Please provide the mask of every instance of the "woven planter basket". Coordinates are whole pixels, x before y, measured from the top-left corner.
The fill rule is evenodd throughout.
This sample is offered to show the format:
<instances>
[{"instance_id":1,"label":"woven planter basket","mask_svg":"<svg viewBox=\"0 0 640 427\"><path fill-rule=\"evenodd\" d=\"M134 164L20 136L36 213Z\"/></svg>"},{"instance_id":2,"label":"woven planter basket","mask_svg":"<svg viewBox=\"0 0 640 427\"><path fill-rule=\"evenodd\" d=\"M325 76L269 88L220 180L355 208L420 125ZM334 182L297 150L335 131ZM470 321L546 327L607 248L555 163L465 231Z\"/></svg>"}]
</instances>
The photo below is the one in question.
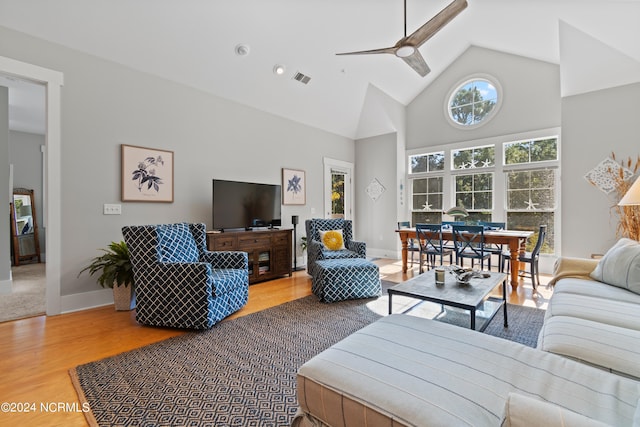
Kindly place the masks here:
<instances>
[{"instance_id":1,"label":"woven planter basket","mask_svg":"<svg viewBox=\"0 0 640 427\"><path fill-rule=\"evenodd\" d=\"M118 311L129 311L135 308L135 295L130 284L120 286L114 285L113 290L115 309Z\"/></svg>"}]
</instances>

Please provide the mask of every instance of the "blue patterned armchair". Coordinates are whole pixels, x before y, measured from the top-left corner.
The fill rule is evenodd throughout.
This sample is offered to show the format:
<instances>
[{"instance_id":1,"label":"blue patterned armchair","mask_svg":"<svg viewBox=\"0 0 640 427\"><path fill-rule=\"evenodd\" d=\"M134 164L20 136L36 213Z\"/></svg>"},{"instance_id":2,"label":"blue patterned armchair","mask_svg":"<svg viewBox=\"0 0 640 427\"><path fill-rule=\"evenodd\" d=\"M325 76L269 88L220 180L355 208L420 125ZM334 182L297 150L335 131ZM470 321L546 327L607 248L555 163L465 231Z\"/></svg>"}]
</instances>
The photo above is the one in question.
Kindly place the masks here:
<instances>
[{"instance_id":1,"label":"blue patterned armchair","mask_svg":"<svg viewBox=\"0 0 640 427\"><path fill-rule=\"evenodd\" d=\"M366 242L353 241L352 220L336 219L311 219L305 221L307 240L307 270L309 274L315 277L316 262L320 260L352 258L366 258ZM339 250L326 250L321 242L320 231L327 231L330 230L342 230L345 249Z\"/></svg>"},{"instance_id":2,"label":"blue patterned armchair","mask_svg":"<svg viewBox=\"0 0 640 427\"><path fill-rule=\"evenodd\" d=\"M213 252L206 250L206 231L205 224L171 224L134 226L125 226L122 230L125 241L129 249L133 267L136 298L136 319L140 324L196 329L208 329L225 317L243 307L248 299L248 256L246 252L225 251Z\"/></svg>"}]
</instances>

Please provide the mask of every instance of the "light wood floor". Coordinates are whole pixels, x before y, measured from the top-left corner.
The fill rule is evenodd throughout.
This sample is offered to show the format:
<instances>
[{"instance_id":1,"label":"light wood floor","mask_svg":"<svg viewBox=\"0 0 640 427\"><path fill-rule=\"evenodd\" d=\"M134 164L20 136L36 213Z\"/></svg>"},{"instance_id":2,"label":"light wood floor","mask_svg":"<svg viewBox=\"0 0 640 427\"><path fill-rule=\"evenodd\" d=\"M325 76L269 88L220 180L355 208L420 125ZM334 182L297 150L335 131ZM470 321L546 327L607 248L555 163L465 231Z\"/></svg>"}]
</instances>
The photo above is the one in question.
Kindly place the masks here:
<instances>
[{"instance_id":1,"label":"light wood floor","mask_svg":"<svg viewBox=\"0 0 640 427\"><path fill-rule=\"evenodd\" d=\"M0 403L14 403L13 409L21 409L26 403L30 412L12 413L6 411L6 404L0 411L0 425L59 426L86 426L84 414L73 410L73 404L79 401L68 374L68 370L79 365L114 355L184 333L180 330L139 326L135 321L135 312L116 312L111 305L106 307L49 317L42 316L8 322L0 323L0 361L2 380L0 384ZM239 317L295 299L310 295L310 279L305 271L295 272L291 278L284 278L250 286L249 304L228 319ZM527 278L517 289L510 289L508 299L510 303L545 308L551 292L546 286L539 286L537 293L533 294L530 283ZM401 273L401 262L394 260L377 260L383 278L397 283L417 275L417 266L406 274ZM41 404L56 409L58 403L68 406L70 410L42 411ZM545 285L549 277L541 279Z\"/></svg>"}]
</instances>

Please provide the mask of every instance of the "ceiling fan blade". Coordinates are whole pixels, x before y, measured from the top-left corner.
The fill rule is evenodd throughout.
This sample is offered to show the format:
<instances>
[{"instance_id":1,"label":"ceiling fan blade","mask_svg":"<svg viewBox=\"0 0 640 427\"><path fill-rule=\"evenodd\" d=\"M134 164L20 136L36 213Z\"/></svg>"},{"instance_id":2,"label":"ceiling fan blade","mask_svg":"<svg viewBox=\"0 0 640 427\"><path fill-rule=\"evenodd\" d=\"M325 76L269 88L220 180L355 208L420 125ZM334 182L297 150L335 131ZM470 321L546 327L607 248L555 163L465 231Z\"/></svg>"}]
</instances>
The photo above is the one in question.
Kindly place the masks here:
<instances>
[{"instance_id":1,"label":"ceiling fan blade","mask_svg":"<svg viewBox=\"0 0 640 427\"><path fill-rule=\"evenodd\" d=\"M401 58L412 68L420 75L423 77L427 75L430 71L430 69L426 63L423 57L417 49L413 54L407 57Z\"/></svg>"},{"instance_id":2,"label":"ceiling fan blade","mask_svg":"<svg viewBox=\"0 0 640 427\"><path fill-rule=\"evenodd\" d=\"M342 53L338 53L335 55L351 55L372 54L383 54L387 53L391 54L395 54L396 48L394 47L388 47L390 48L385 48L369 50Z\"/></svg>"},{"instance_id":3,"label":"ceiling fan blade","mask_svg":"<svg viewBox=\"0 0 640 427\"><path fill-rule=\"evenodd\" d=\"M428 40L467 7L467 0L455 0L447 6L431 19L406 38L402 43L418 48Z\"/></svg>"}]
</instances>

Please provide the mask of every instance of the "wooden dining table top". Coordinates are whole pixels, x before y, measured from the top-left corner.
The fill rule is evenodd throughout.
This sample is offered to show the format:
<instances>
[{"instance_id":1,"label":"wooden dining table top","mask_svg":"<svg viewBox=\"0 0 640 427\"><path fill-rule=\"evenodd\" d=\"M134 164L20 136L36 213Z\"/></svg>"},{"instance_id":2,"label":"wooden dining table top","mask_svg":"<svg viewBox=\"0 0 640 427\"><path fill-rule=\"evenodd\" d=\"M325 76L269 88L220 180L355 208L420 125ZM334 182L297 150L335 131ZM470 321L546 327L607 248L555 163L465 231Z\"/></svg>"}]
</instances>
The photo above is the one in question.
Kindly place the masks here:
<instances>
[{"instance_id":1,"label":"wooden dining table top","mask_svg":"<svg viewBox=\"0 0 640 427\"><path fill-rule=\"evenodd\" d=\"M513 289L517 288L518 284L518 274L521 266L518 260L519 255L525 253L525 246L528 238L534 234L534 231L518 230L506 230L485 230L484 235L485 243L508 245L511 257L510 270L511 275L510 280ZM407 273L407 243L409 239L415 239L417 234L415 228L400 228L396 230L402 242L402 269L403 273ZM450 228L442 228L442 238L446 240L453 240L453 230Z\"/></svg>"}]
</instances>

